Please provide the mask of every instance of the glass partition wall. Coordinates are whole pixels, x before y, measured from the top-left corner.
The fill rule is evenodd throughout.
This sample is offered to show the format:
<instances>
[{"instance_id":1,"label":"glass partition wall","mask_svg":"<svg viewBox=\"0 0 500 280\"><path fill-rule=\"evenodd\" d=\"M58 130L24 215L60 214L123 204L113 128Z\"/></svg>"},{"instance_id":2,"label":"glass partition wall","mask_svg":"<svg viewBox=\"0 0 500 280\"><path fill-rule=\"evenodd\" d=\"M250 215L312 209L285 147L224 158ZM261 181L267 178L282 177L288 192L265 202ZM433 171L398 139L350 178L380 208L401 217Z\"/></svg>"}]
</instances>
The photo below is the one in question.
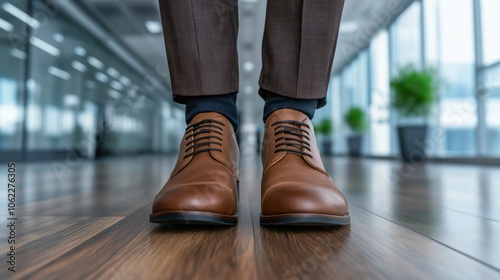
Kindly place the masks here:
<instances>
[{"instance_id":1,"label":"glass partition wall","mask_svg":"<svg viewBox=\"0 0 500 280\"><path fill-rule=\"evenodd\" d=\"M6 151L21 152L23 143L23 124L25 115L24 106L25 99L23 95L25 83L25 61L27 57L26 45L23 41L25 30L25 23L19 20L15 17L16 11L27 11L27 1L15 1L16 6L4 1L0 1L0 111L2 115L0 118L0 153Z\"/></svg>"},{"instance_id":2,"label":"glass partition wall","mask_svg":"<svg viewBox=\"0 0 500 280\"><path fill-rule=\"evenodd\" d=\"M500 26L500 18L497 11L500 9L500 1L494 0L482 0L476 3L476 11L478 30L482 44L481 48L478 53L479 64L478 71L479 93L479 100L484 117L480 118L480 122L481 132L479 136L484 139L482 142L483 146L481 152L486 155L490 155L500 157L500 58L500 38L497 27Z\"/></svg>"},{"instance_id":3,"label":"glass partition wall","mask_svg":"<svg viewBox=\"0 0 500 280\"><path fill-rule=\"evenodd\" d=\"M159 89L146 86L146 78L136 72L105 46L82 27L64 15L60 8L50 6L44 1L26 1L0 0L0 112L0 152L27 154L48 153L66 153L70 151L91 157L101 154L116 154L158 151L174 151L178 141L171 135L178 135L179 123L183 122L181 114L164 114L165 109L171 112L180 110L167 102L168 98L167 92L159 92ZM164 134L162 130L175 130L175 133Z\"/></svg>"},{"instance_id":4,"label":"glass partition wall","mask_svg":"<svg viewBox=\"0 0 500 280\"><path fill-rule=\"evenodd\" d=\"M430 124L429 140L427 151L431 157L457 158L482 157L500 157L500 38L497 31L500 21L497 12L500 8L500 0L415 0L389 25L375 34L367 48L359 52L348 64L332 75L332 83L338 84L338 89L331 88L332 100L342 103L332 105L332 115L336 118L342 116L355 100L368 94L368 102L358 102L365 110L370 118L370 129L365 135L369 144L364 149L364 155L391 157L397 155L396 129L398 120L390 106L390 78L398 73L400 67L410 64L420 67L430 67L435 68L444 82L440 90L438 101L429 120ZM345 133L346 129L344 122L338 122L337 133ZM346 153L345 145L336 145L335 153ZM365 68L359 66L360 60L364 60L368 55L369 66ZM335 139L343 138L336 134Z\"/></svg>"}]
</instances>

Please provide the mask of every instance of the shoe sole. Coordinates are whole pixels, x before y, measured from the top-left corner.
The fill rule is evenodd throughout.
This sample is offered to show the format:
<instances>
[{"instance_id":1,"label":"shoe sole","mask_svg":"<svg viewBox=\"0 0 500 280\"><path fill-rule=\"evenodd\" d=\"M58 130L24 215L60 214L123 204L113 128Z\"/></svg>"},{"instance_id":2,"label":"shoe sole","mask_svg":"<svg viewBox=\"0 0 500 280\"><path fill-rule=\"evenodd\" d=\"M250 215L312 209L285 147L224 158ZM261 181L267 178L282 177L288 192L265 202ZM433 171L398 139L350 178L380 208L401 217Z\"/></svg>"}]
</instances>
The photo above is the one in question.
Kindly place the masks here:
<instances>
[{"instance_id":1,"label":"shoe sole","mask_svg":"<svg viewBox=\"0 0 500 280\"><path fill-rule=\"evenodd\" d=\"M230 216L213 213L205 212L183 211L176 212L165 212L153 214L150 215L150 222L155 223L175 225L236 225L238 222L238 215Z\"/></svg>"},{"instance_id":2,"label":"shoe sole","mask_svg":"<svg viewBox=\"0 0 500 280\"><path fill-rule=\"evenodd\" d=\"M320 214L289 214L273 215L267 216L261 214L260 219L260 224L264 226L333 226L350 225L350 217L348 213L346 216L339 216Z\"/></svg>"}]
</instances>

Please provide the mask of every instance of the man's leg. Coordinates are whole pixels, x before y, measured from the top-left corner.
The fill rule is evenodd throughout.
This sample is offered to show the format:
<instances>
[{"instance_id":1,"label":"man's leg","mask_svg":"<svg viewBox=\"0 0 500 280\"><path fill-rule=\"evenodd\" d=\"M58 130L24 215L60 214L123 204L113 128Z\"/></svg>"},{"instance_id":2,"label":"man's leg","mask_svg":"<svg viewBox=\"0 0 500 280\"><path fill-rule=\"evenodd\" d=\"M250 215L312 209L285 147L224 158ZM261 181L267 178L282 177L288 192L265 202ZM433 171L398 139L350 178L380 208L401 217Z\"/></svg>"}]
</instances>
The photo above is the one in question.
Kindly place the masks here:
<instances>
[{"instance_id":1,"label":"man's leg","mask_svg":"<svg viewBox=\"0 0 500 280\"><path fill-rule=\"evenodd\" d=\"M239 74L237 48L238 22L238 0L216 0L212 1L198 0L159 0L165 39L174 101L186 104L186 119L187 123L197 114L201 112L218 112L227 117L236 128L237 124L236 95L239 85ZM206 98L217 95L217 98ZM203 106L198 105L203 102Z\"/></svg>"},{"instance_id":2,"label":"man's leg","mask_svg":"<svg viewBox=\"0 0 500 280\"><path fill-rule=\"evenodd\" d=\"M181 223L202 224L218 224L233 225L237 223L237 185L239 153L234 132L237 128L238 118L236 107L236 93L238 89L238 65L236 44L237 40L238 22L237 0L160 0L160 5L174 101L186 104L186 119L188 126L180 146L178 159L169 179L154 200L150 222L177 224Z\"/></svg>"},{"instance_id":3,"label":"man's leg","mask_svg":"<svg viewBox=\"0 0 500 280\"><path fill-rule=\"evenodd\" d=\"M331 71L338 35L344 0L275 0L267 2L267 9L266 22L263 41L262 54L263 65L259 82L260 88L259 94L267 101L267 96L277 97L276 95L290 98L279 100L273 99L266 109L265 118L278 107L282 106L291 107L308 101L308 104L297 109L308 109L307 115L313 116L315 111L308 108L315 106L319 108L326 104L325 99ZM281 105L287 102L291 103L288 105Z\"/></svg>"},{"instance_id":4,"label":"man's leg","mask_svg":"<svg viewBox=\"0 0 500 280\"><path fill-rule=\"evenodd\" d=\"M263 66L259 83L261 88L259 92L266 102L264 110L265 131L263 149L262 208L261 223L270 225L337 224L348 224L350 219L345 198L325 171L318 150L311 121L316 108L324 106L337 39L344 0L275 0L268 3L263 45Z\"/></svg>"}]
</instances>

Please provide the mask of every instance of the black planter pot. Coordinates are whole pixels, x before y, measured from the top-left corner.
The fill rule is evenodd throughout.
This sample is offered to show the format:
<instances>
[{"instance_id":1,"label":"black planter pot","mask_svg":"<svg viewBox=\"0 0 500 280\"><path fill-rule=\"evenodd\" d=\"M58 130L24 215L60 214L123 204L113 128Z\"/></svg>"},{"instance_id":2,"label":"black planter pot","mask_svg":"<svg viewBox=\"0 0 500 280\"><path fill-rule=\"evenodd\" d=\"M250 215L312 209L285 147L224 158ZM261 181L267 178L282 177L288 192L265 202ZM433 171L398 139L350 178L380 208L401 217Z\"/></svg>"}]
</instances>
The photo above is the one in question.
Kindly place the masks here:
<instances>
[{"instance_id":1,"label":"black planter pot","mask_svg":"<svg viewBox=\"0 0 500 280\"><path fill-rule=\"evenodd\" d=\"M358 157L361 155L362 141L362 136L360 135L355 135L357 136L352 136L348 137L348 147L349 155L353 157Z\"/></svg>"},{"instance_id":2,"label":"black planter pot","mask_svg":"<svg viewBox=\"0 0 500 280\"><path fill-rule=\"evenodd\" d=\"M321 148L322 154L329 156L331 156L333 154L332 151L333 142L330 140L323 140L321 144L322 146Z\"/></svg>"},{"instance_id":3,"label":"black planter pot","mask_svg":"<svg viewBox=\"0 0 500 280\"><path fill-rule=\"evenodd\" d=\"M403 160L409 163L421 163L426 160L425 143L427 137L428 125L420 125L416 126L398 126L398 136L400 151L401 156Z\"/></svg>"}]
</instances>

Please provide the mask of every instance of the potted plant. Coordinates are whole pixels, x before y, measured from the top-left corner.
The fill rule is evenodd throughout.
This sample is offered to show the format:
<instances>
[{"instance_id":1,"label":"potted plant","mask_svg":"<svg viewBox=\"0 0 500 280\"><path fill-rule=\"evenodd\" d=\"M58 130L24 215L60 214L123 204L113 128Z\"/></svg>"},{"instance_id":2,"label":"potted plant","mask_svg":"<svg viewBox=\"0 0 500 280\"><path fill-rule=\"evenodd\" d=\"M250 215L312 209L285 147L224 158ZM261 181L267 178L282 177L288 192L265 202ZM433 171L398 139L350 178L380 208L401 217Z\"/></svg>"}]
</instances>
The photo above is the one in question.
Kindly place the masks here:
<instances>
[{"instance_id":1,"label":"potted plant","mask_svg":"<svg viewBox=\"0 0 500 280\"><path fill-rule=\"evenodd\" d=\"M391 105L399 114L402 118L403 122L398 126L398 137L401 157L407 162L423 162L426 158L426 154L423 148L427 135L428 127L426 119L431 113L432 106L437 99L439 87L439 82L437 74L433 69L426 69L420 70L410 65L401 68L397 76L391 79L390 85L392 90Z\"/></svg>"},{"instance_id":2,"label":"potted plant","mask_svg":"<svg viewBox=\"0 0 500 280\"><path fill-rule=\"evenodd\" d=\"M328 155L332 155L332 148L333 144L331 139L331 135L333 131L333 127L332 120L329 118L323 118L320 122L315 125L314 126L315 133L318 137L321 142L322 152L323 154Z\"/></svg>"},{"instance_id":3,"label":"potted plant","mask_svg":"<svg viewBox=\"0 0 500 280\"><path fill-rule=\"evenodd\" d=\"M344 119L346 123L349 127L353 134L348 137L348 150L350 156L360 156L362 147L362 135L366 130L367 126L366 117L365 113L363 109L358 107L353 107L348 110L349 111L345 114Z\"/></svg>"}]
</instances>

